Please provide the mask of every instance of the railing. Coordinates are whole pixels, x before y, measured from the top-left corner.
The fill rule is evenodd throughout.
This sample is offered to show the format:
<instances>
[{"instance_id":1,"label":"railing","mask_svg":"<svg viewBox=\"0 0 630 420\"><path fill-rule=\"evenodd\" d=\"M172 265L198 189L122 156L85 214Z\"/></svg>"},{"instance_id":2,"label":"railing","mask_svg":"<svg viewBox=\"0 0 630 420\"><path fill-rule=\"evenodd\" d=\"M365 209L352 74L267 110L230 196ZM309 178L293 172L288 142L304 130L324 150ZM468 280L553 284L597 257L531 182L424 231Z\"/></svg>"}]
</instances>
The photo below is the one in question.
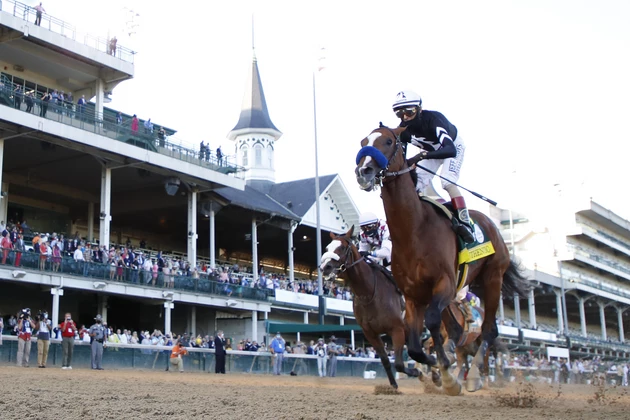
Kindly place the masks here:
<instances>
[{"instance_id":1,"label":"railing","mask_svg":"<svg viewBox=\"0 0 630 420\"><path fill-rule=\"evenodd\" d=\"M103 367L107 369L143 369L164 371L169 361L171 347L149 345L128 345L107 343L103 353ZM273 359L271 354L267 352L228 351L226 355L226 372L231 373L269 374L273 373ZM375 371L377 377L387 377L380 359L358 358L338 356L336 375L340 377L363 377L365 371ZM183 357L184 370L190 372L214 372L215 362L215 349L187 348L189 354ZM285 354L281 372L288 376L292 370L299 375L318 376L317 357L310 355ZM90 344L75 339L72 367L89 369L91 364ZM0 365L16 364L17 336L4 336L4 342L0 349ZM51 340L47 363L47 367L61 367L62 353L60 340ZM30 366L37 365L37 345L31 345Z\"/></svg>"},{"instance_id":2,"label":"railing","mask_svg":"<svg viewBox=\"0 0 630 420\"><path fill-rule=\"evenodd\" d=\"M202 159L198 151L183 146L174 142L173 136L168 136L146 130L144 126L140 123L137 131L132 130L130 126L117 123L109 117L95 111L93 105L80 105L69 102L42 101L35 93L30 96L21 91L15 92L17 86L24 87L7 81L6 77L1 80L0 87L0 104L33 114L54 121L152 151L226 174L235 174L244 169L230 162L235 156L223 156L220 162L214 154L204 155Z\"/></svg>"},{"instance_id":3,"label":"railing","mask_svg":"<svg viewBox=\"0 0 630 420\"><path fill-rule=\"evenodd\" d=\"M37 13L35 8L14 0L0 0L0 10L49 30L98 50L115 56L126 62L133 63L135 52L125 47L115 44L111 44L110 40L85 33L81 33L77 31L76 27L64 21L44 13L41 15L41 22L37 25Z\"/></svg>"},{"instance_id":4,"label":"railing","mask_svg":"<svg viewBox=\"0 0 630 420\"><path fill-rule=\"evenodd\" d=\"M239 298L261 301L267 301L274 296L274 290L253 287L230 283L221 282L215 277L200 273L199 279L189 275L167 274L160 272L155 274L151 271L122 266L118 266L95 262L77 261L69 257L57 257L43 256L36 252L17 252L12 250L7 252L7 257L2 256L0 264L6 264L49 273L51 272L105 281L113 283L128 284L153 288L173 290L226 297Z\"/></svg>"}]
</instances>

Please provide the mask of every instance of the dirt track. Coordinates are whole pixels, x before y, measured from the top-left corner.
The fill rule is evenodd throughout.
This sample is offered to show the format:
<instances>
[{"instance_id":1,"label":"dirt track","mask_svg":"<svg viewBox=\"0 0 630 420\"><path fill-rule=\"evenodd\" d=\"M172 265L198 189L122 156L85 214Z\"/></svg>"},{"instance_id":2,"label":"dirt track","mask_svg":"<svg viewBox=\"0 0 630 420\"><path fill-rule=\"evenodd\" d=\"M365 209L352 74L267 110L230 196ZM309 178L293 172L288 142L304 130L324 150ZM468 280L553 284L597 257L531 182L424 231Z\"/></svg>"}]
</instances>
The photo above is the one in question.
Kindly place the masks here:
<instances>
[{"instance_id":1,"label":"dirt track","mask_svg":"<svg viewBox=\"0 0 630 420\"><path fill-rule=\"evenodd\" d=\"M539 408L530 409L498 408L492 389L455 397L425 393L423 385L416 380L406 379L399 381L403 395L374 395L375 385L385 385L387 380L368 380L349 378L278 377L257 375L231 374L218 376L211 374L121 370L115 371L97 371L78 369L67 371L56 368L41 369L2 366L0 370L0 418L64 419L87 418L106 419L155 418L277 419L476 419L630 419L630 397L623 396L613 404L597 405L587 402L595 393L596 387L583 385L564 386L558 399L552 400L558 390L544 385L536 386L537 392L546 396ZM514 385L500 392L515 392ZM616 389L609 392L619 396L620 390Z\"/></svg>"}]
</instances>

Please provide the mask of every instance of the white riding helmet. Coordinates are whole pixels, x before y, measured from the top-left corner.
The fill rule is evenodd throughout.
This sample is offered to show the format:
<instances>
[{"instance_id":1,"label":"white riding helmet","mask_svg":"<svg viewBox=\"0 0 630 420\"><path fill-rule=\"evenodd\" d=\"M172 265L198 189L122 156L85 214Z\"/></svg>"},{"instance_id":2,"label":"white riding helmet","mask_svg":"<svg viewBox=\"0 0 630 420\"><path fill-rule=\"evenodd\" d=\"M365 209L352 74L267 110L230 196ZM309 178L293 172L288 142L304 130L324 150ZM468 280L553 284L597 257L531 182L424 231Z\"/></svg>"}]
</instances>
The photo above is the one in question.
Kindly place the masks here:
<instances>
[{"instance_id":1,"label":"white riding helmet","mask_svg":"<svg viewBox=\"0 0 630 420\"><path fill-rule=\"evenodd\" d=\"M364 213L362 213L359 218L359 225L362 226L369 225L375 223L376 223L380 220L378 218L374 213L368 212Z\"/></svg>"},{"instance_id":2,"label":"white riding helmet","mask_svg":"<svg viewBox=\"0 0 630 420\"><path fill-rule=\"evenodd\" d=\"M420 95L412 91L408 90L406 91L402 91L398 92L393 103L392 108L395 110L399 108L412 107L421 106L422 102Z\"/></svg>"}]
</instances>

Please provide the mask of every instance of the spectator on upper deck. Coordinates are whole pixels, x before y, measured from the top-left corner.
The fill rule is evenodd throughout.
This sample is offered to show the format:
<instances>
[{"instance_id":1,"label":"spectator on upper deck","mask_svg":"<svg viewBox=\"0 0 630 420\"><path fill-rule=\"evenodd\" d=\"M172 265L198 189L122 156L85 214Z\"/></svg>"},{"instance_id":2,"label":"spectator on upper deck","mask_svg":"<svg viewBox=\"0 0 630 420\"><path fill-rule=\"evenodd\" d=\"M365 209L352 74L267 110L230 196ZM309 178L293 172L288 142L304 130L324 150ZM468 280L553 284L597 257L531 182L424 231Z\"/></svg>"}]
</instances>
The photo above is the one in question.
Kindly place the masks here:
<instances>
[{"instance_id":1,"label":"spectator on upper deck","mask_svg":"<svg viewBox=\"0 0 630 420\"><path fill-rule=\"evenodd\" d=\"M144 133L147 134L152 134L153 132L153 125L150 118L144 122Z\"/></svg>"},{"instance_id":2,"label":"spectator on upper deck","mask_svg":"<svg viewBox=\"0 0 630 420\"><path fill-rule=\"evenodd\" d=\"M117 45L117 39L115 35L109 42L109 44L108 53L112 55L113 56L115 56Z\"/></svg>"},{"instance_id":3,"label":"spectator on upper deck","mask_svg":"<svg viewBox=\"0 0 630 420\"><path fill-rule=\"evenodd\" d=\"M132 133L135 135L137 135L138 130L139 126L139 121L136 114L134 114L132 119L131 126Z\"/></svg>"},{"instance_id":4,"label":"spectator on upper deck","mask_svg":"<svg viewBox=\"0 0 630 420\"><path fill-rule=\"evenodd\" d=\"M36 12L36 17L35 24L36 26L40 26L41 24L42 14L46 12L43 6L41 1L40 4L34 7L34 8Z\"/></svg>"}]
</instances>

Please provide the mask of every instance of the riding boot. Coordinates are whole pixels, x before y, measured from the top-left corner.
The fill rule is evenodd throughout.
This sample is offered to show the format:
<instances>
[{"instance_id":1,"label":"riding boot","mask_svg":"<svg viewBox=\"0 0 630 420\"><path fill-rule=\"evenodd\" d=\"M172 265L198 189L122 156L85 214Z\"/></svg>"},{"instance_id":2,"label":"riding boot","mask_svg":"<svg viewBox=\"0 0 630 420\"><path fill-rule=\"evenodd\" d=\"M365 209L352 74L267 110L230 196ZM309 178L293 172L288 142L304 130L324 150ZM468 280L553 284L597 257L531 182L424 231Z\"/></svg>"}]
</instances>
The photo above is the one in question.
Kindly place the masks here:
<instances>
[{"instance_id":1,"label":"riding boot","mask_svg":"<svg viewBox=\"0 0 630 420\"><path fill-rule=\"evenodd\" d=\"M453 207L453 211L458 223L453 227L457 235L466 243L473 243L475 240L470 222L469 214L463 196L452 198L451 202Z\"/></svg>"}]
</instances>

